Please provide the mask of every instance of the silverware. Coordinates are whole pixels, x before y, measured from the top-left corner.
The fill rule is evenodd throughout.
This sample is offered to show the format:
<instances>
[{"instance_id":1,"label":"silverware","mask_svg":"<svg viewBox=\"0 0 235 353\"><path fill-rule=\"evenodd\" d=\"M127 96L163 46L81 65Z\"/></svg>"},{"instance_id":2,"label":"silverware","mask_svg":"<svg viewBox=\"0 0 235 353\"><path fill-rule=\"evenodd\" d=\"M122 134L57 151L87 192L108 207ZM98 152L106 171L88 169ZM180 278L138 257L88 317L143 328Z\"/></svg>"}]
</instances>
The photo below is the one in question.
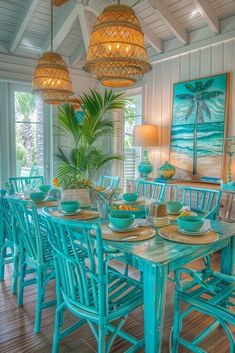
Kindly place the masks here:
<instances>
[{"instance_id":1,"label":"silverware","mask_svg":"<svg viewBox=\"0 0 235 353\"><path fill-rule=\"evenodd\" d=\"M124 238L121 239L123 240L128 240L138 238L138 235L132 235L128 236Z\"/></svg>"}]
</instances>

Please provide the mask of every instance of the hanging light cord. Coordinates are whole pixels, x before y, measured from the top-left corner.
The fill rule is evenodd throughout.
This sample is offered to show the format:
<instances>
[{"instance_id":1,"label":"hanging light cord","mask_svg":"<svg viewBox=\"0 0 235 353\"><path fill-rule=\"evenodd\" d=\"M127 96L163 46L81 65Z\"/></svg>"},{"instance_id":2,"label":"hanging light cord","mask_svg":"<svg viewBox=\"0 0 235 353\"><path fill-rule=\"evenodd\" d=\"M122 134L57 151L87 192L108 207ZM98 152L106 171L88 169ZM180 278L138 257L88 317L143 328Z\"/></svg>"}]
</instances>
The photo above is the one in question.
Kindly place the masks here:
<instances>
[{"instance_id":1,"label":"hanging light cord","mask_svg":"<svg viewBox=\"0 0 235 353\"><path fill-rule=\"evenodd\" d=\"M51 17L50 19L51 21L51 52L53 52L53 1L51 0L50 18Z\"/></svg>"}]
</instances>

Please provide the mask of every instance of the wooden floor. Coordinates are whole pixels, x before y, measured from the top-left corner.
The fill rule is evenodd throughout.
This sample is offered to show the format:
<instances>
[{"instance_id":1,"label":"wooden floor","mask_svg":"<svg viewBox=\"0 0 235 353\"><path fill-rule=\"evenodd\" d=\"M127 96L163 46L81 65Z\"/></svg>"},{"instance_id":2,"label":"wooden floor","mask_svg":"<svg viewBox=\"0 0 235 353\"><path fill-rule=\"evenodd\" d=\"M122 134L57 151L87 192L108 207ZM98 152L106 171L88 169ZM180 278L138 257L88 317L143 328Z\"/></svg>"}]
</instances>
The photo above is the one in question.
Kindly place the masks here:
<instances>
[{"instance_id":1,"label":"wooden floor","mask_svg":"<svg viewBox=\"0 0 235 353\"><path fill-rule=\"evenodd\" d=\"M0 283L0 353L51 353L53 329L54 308L44 310L41 333L37 335L33 334L35 295L35 286L26 287L25 292L24 306L17 308L16 301L16 297L11 295L11 266L7 265L6 276L5 282ZM88 326L84 326L61 342L60 353L89 353L96 352L96 343ZM204 343L202 346L208 353L229 353L229 348L227 340L221 328L218 328ZM167 291L167 298L164 330L163 337L162 353L169 353L168 345L169 335L172 324L173 285L169 281ZM124 329L137 337L142 337L143 333L143 310L139 309L132 313L128 319ZM194 312L191 318L187 319L184 328L185 337L192 338L208 321L208 319ZM120 339L117 338L111 352L119 353L124 352L128 345ZM54 285L51 284L48 291L48 296L52 298L54 294ZM218 268L219 259L219 255L215 254L213 260L215 268ZM66 322L70 323L76 320L70 314L66 314ZM197 262L190 267L201 267L202 263ZM180 352L185 353L189 351L181 347ZM132 276L138 276L134 271ZM138 352L144 352L143 349Z\"/></svg>"}]
</instances>

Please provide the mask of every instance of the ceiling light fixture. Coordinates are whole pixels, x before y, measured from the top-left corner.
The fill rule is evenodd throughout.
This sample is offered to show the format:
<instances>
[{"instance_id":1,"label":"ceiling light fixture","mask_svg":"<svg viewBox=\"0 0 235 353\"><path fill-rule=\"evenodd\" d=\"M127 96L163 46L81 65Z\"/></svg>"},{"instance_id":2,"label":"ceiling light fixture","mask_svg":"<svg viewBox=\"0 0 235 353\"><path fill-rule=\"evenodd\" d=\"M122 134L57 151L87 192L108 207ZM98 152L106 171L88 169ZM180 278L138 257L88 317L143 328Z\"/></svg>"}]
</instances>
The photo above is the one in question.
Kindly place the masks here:
<instances>
[{"instance_id":1,"label":"ceiling light fixture","mask_svg":"<svg viewBox=\"0 0 235 353\"><path fill-rule=\"evenodd\" d=\"M69 97L73 95L72 84L70 79L69 72L64 61L61 56L57 53L53 52L53 4L51 0L51 52L45 52L42 56L38 61L35 69L32 84L34 92L42 96L44 101L49 104L61 104L66 101Z\"/></svg>"},{"instance_id":2,"label":"ceiling light fixture","mask_svg":"<svg viewBox=\"0 0 235 353\"><path fill-rule=\"evenodd\" d=\"M118 4L106 7L103 11L97 18L91 37L87 53L87 58L84 70L93 74L104 86L113 87L125 87L130 86L141 80L144 74L152 69L148 59L147 52L144 46L144 36L139 22L132 8L128 6L120 4L120 0L118 0Z\"/></svg>"}]
</instances>

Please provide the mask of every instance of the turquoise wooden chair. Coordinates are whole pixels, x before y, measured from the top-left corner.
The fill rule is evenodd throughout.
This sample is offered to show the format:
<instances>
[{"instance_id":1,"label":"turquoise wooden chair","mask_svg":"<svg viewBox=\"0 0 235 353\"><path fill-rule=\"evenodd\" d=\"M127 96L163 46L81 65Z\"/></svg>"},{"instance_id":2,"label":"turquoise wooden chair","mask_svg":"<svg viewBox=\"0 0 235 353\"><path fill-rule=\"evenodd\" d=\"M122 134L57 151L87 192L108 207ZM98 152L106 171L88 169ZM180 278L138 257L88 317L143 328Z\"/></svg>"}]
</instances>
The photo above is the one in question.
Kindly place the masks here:
<instances>
[{"instance_id":1,"label":"turquoise wooden chair","mask_svg":"<svg viewBox=\"0 0 235 353\"><path fill-rule=\"evenodd\" d=\"M166 201L171 200L171 201L175 200L180 201L186 206L189 206L191 210L196 212L201 213L205 216L205 218L211 219L215 219L218 215L220 206L221 192L220 190L207 189L203 188L189 187L173 185L168 185L166 190L166 194L165 199Z\"/></svg>"},{"instance_id":2,"label":"turquoise wooden chair","mask_svg":"<svg viewBox=\"0 0 235 353\"><path fill-rule=\"evenodd\" d=\"M45 292L46 286L50 280L54 278L54 264L52 254L52 250L47 238L46 228L39 220L35 204L31 201L27 201L16 198L13 196L8 196L9 205L15 221L14 233L17 233L19 240L20 253L25 256L21 256L19 274L18 299L18 305L23 305L23 301L24 287L36 283L37 287L36 302L36 313L34 331L36 333L40 332L41 322L41 316L42 310L56 303L53 301L45 301ZM35 272L35 278L27 279L27 273Z\"/></svg>"},{"instance_id":3,"label":"turquoise wooden chair","mask_svg":"<svg viewBox=\"0 0 235 353\"><path fill-rule=\"evenodd\" d=\"M126 352L131 353L136 351L144 345L144 340L138 340L121 330L129 312L142 305L143 301L142 285L138 282L123 275L109 266L109 262L113 259L119 258L120 254L107 254L103 246L101 230L99 225L86 222L67 221L53 217L46 213L49 231L49 240L53 249L55 254L54 258L55 262L57 298L57 305L55 321L53 347L53 353L57 353L59 348L59 343L64 337L87 322L97 341L97 353L108 353L116 337L119 336L133 344ZM79 320L72 326L64 330L60 325L63 320L63 313L65 309L74 314ZM88 258L86 262L76 251L75 246L78 242L86 249Z\"/></svg>"},{"instance_id":4,"label":"turquoise wooden chair","mask_svg":"<svg viewBox=\"0 0 235 353\"><path fill-rule=\"evenodd\" d=\"M120 177L116 176L112 176L102 175L99 178L98 183L97 181L96 186L106 188L117 189L119 187L120 183Z\"/></svg>"},{"instance_id":5,"label":"turquoise wooden chair","mask_svg":"<svg viewBox=\"0 0 235 353\"><path fill-rule=\"evenodd\" d=\"M9 188L11 193L22 192L23 192L26 186L29 185L33 188L35 188L35 189L42 185L43 185L44 181L43 176L34 176L30 177L10 177L9 180Z\"/></svg>"},{"instance_id":6,"label":"turquoise wooden chair","mask_svg":"<svg viewBox=\"0 0 235 353\"><path fill-rule=\"evenodd\" d=\"M147 199L153 199L159 202L163 201L164 199L166 184L164 183L157 182L140 179L139 179L137 183L136 190L139 194L139 196L142 196L146 198Z\"/></svg>"},{"instance_id":7,"label":"turquoise wooden chair","mask_svg":"<svg viewBox=\"0 0 235 353\"><path fill-rule=\"evenodd\" d=\"M207 352L198 345L213 331L219 326L221 326L226 334L230 344L230 353L235 353L235 337L229 325L235 326L235 277L230 276L208 270L198 272L183 268L176 270L175 279L174 316L173 327L171 341L171 353L180 353L179 344L196 353L205 353ZM214 320L196 336L193 340L189 341L181 335L183 324L183 320L190 314L195 311L211 317ZM188 281L186 281L185 276L187 276ZM182 281L182 274L184 278ZM182 303L184 304L182 309ZM217 351L219 353L219 347Z\"/></svg>"},{"instance_id":8,"label":"turquoise wooden chair","mask_svg":"<svg viewBox=\"0 0 235 353\"><path fill-rule=\"evenodd\" d=\"M18 271L17 267L18 263L18 260L16 261L17 253L15 252L14 245L13 237L12 220L7 199L6 200L6 196L7 190L0 190L0 281L4 281L4 277L5 267L6 264L13 263L13 279L15 278ZM15 290L12 290L13 294L16 292L16 285L14 284L13 287ZM13 282L14 283L14 279Z\"/></svg>"}]
</instances>

